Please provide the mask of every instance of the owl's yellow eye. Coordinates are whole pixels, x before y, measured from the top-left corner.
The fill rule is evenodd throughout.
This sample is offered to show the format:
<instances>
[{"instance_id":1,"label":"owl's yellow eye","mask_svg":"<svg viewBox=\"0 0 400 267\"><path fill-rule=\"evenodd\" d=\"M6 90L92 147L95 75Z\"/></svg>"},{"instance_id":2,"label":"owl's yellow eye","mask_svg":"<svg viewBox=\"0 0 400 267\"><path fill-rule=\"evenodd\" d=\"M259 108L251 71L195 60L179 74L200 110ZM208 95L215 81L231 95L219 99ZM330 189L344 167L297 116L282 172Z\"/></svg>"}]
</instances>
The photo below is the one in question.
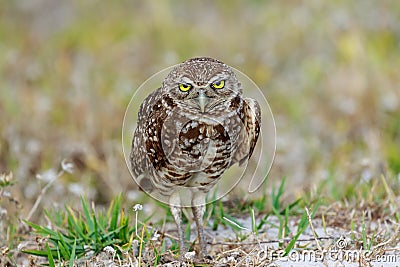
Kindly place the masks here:
<instances>
[{"instance_id":1,"label":"owl's yellow eye","mask_svg":"<svg viewBox=\"0 0 400 267\"><path fill-rule=\"evenodd\" d=\"M192 85L190 84L182 83L184 84L179 84L179 88L182 92L186 92L192 88Z\"/></svg>"},{"instance_id":2,"label":"owl's yellow eye","mask_svg":"<svg viewBox=\"0 0 400 267\"><path fill-rule=\"evenodd\" d=\"M225 84L225 81L224 80L220 80L220 81L215 82L211 84L211 87L215 89L220 89L224 88Z\"/></svg>"}]
</instances>

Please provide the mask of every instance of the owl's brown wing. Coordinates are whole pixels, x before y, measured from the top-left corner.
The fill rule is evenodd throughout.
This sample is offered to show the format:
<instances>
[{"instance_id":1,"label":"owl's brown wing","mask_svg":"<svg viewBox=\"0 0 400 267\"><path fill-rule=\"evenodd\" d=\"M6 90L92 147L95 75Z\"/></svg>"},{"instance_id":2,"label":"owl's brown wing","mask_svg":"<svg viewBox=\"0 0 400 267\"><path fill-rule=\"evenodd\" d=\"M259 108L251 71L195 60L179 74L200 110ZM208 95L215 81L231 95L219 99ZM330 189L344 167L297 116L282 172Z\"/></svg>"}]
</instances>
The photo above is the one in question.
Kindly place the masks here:
<instances>
[{"instance_id":1,"label":"owl's brown wing","mask_svg":"<svg viewBox=\"0 0 400 267\"><path fill-rule=\"evenodd\" d=\"M137 125L133 135L130 157L131 168L133 173L137 178L148 168L149 162L147 156L147 152L145 148L144 143L146 139L145 134L146 134L147 122L150 115L152 113L154 104L159 98L160 93L158 88L158 90L156 90L148 96L146 98L140 106L138 114Z\"/></svg>"},{"instance_id":2,"label":"owl's brown wing","mask_svg":"<svg viewBox=\"0 0 400 267\"><path fill-rule=\"evenodd\" d=\"M243 100L243 105L240 111L244 115L241 116L243 125L237 142L238 146L235 153L233 157L230 166L238 162L240 166L241 165L250 158L253 152L259 136L260 131L261 115L260 107L257 101L248 97Z\"/></svg>"},{"instance_id":3,"label":"owl's brown wing","mask_svg":"<svg viewBox=\"0 0 400 267\"><path fill-rule=\"evenodd\" d=\"M167 115L166 110L167 100L164 99L159 88L149 95L143 102L140 107L138 114L138 124L133 136L131 154L130 153L131 167L132 171L141 188L145 191L152 192L152 174L153 168L159 169L164 164L166 159L160 141L161 130L163 121Z\"/></svg>"}]
</instances>

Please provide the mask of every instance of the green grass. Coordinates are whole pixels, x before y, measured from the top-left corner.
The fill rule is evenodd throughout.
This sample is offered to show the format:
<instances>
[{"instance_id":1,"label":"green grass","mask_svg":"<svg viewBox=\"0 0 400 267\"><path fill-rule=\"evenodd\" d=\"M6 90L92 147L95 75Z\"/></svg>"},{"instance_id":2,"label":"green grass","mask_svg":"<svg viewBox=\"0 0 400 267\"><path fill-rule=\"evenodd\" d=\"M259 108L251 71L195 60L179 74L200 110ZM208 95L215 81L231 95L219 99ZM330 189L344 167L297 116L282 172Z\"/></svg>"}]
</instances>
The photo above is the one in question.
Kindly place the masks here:
<instances>
[{"instance_id":1,"label":"green grass","mask_svg":"<svg viewBox=\"0 0 400 267\"><path fill-rule=\"evenodd\" d=\"M296 233L287 246L286 245L285 251L285 255L288 255L289 253L294 247L301 234L304 232L309 225L308 214L305 212L304 212L297 226L297 229ZM312 211L310 215L310 218L313 219L318 209L319 205L319 203L317 203L312 209Z\"/></svg>"},{"instance_id":2,"label":"green grass","mask_svg":"<svg viewBox=\"0 0 400 267\"><path fill-rule=\"evenodd\" d=\"M281 182L277 191L274 186L271 194L271 210L265 213L267 201L268 197L265 192L259 200L255 200L253 206L259 210L259 212L264 212L265 214L260 221L257 226L257 230L261 229L267 221L269 216L273 214L277 216L282 224L279 228L281 233L284 231L282 227L285 220L287 223L287 218L290 213L294 214L298 214L296 210L303 199L299 198L292 202L287 205L283 204L282 198L285 191L286 178L284 177ZM259 202L262 200L264 204L260 206ZM286 215L283 219L282 215Z\"/></svg>"},{"instance_id":3,"label":"green grass","mask_svg":"<svg viewBox=\"0 0 400 267\"><path fill-rule=\"evenodd\" d=\"M47 220L51 223L51 227L39 225L29 221L24 222L34 230L35 234L48 240L42 249L32 249L24 250L25 253L41 257L46 257L50 266L54 266L58 262L67 262L70 266L78 259L86 257L92 253L97 254L103 251L106 247L111 246L120 257L125 252L132 250L133 240L138 240L140 245L138 260L141 261L141 252L150 240L156 227L149 227L153 230L148 231L145 224L138 223L136 218L133 224L122 206L123 200L122 195L118 195L112 202L106 212L96 209L93 203L89 203L86 198L81 197L81 207L78 211L67 205L64 210L45 211ZM251 234L256 235L265 226L270 215L276 216L279 220L279 225L269 225L279 229L278 239L283 239L289 236L290 232L288 225L288 221L298 216L298 211L291 213L300 201L298 200L286 206L281 199L284 193L285 178L281 182L278 191L270 198L264 195L260 198L264 200L270 199L272 211L260 211L258 204L254 204L257 208L249 207L247 202L243 207L236 206L232 209L224 207L222 200L214 201L208 205L206 214L210 214L213 221L212 229L230 227L235 234L237 242L241 242L247 239ZM298 238L308 226L307 216L303 212L296 233L284 250L288 252L295 246ZM251 220L251 229L247 229L236 219L234 214L248 207L249 216ZM155 265L167 251L166 243L164 239L160 245L153 247ZM178 242L173 241L168 249L174 253L178 253ZM185 231L185 240L190 241L191 225L187 224ZM171 214L166 212L168 221L173 221ZM312 217L316 214L317 204L312 210ZM162 209L168 206L161 205ZM258 199L253 203L258 203ZM150 220L150 216L145 221ZM267 214L262 216L263 212Z\"/></svg>"},{"instance_id":4,"label":"green grass","mask_svg":"<svg viewBox=\"0 0 400 267\"><path fill-rule=\"evenodd\" d=\"M107 212L96 212L94 205L91 209L87 199L81 197L82 212L76 211L70 207L66 207L64 212L57 211L53 217L50 212L46 212L46 217L51 222L52 227L43 226L27 221L25 223L32 227L37 235L44 237L48 240L45 249L31 250L24 250L25 253L49 258L49 262L56 260L73 262L77 256L77 258L83 257L90 252L98 253L108 246L112 246L117 251L128 250L131 248L133 239L138 238L135 234L135 230L140 225L130 225L129 216L125 215L125 210L121 207L122 195L118 195L111 204Z\"/></svg>"}]
</instances>

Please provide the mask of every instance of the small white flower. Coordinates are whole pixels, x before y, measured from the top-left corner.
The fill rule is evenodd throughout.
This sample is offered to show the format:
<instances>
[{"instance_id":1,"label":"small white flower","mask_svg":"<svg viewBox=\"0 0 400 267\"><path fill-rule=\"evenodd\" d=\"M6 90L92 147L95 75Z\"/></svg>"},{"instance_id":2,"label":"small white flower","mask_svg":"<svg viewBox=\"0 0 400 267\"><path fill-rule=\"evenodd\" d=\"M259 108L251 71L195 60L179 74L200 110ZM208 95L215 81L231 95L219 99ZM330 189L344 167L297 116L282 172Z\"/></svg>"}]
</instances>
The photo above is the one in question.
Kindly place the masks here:
<instances>
[{"instance_id":1,"label":"small white flower","mask_svg":"<svg viewBox=\"0 0 400 267\"><path fill-rule=\"evenodd\" d=\"M67 162L67 161L65 158L61 163L62 170L68 173L73 173L74 166L73 163Z\"/></svg>"},{"instance_id":2,"label":"small white flower","mask_svg":"<svg viewBox=\"0 0 400 267\"><path fill-rule=\"evenodd\" d=\"M156 233L154 233L152 238L150 239L154 241L158 240L158 237L160 237L160 233L159 235L157 231L154 232Z\"/></svg>"},{"instance_id":3,"label":"small white flower","mask_svg":"<svg viewBox=\"0 0 400 267\"><path fill-rule=\"evenodd\" d=\"M187 260L193 260L196 254L195 251L191 251L193 252L186 252L184 256Z\"/></svg>"},{"instance_id":4,"label":"small white flower","mask_svg":"<svg viewBox=\"0 0 400 267\"><path fill-rule=\"evenodd\" d=\"M3 173L0 174L0 183L5 184L10 183L13 179L13 173L11 172L7 174Z\"/></svg>"},{"instance_id":5,"label":"small white flower","mask_svg":"<svg viewBox=\"0 0 400 267\"><path fill-rule=\"evenodd\" d=\"M111 246L107 246L102 249L106 252L115 252L115 251Z\"/></svg>"},{"instance_id":6,"label":"small white flower","mask_svg":"<svg viewBox=\"0 0 400 267\"><path fill-rule=\"evenodd\" d=\"M133 209L135 212L139 211L143 209L143 206L140 204L135 204L133 208Z\"/></svg>"}]
</instances>

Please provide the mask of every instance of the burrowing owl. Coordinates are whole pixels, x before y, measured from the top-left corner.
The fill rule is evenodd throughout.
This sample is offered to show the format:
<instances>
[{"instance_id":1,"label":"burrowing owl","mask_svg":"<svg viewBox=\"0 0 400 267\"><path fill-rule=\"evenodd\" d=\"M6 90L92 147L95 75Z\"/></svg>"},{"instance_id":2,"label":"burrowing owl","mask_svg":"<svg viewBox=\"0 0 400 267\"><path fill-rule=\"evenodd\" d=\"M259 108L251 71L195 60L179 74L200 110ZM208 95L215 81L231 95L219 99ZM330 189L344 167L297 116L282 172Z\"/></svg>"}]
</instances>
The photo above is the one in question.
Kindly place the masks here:
<instances>
[{"instance_id":1,"label":"burrowing owl","mask_svg":"<svg viewBox=\"0 0 400 267\"><path fill-rule=\"evenodd\" d=\"M260 109L256 100L248 98L243 98L241 85L232 69L225 64L215 59L202 57L190 59L176 66L163 81L162 86L149 95L141 105L138 115L137 127L134 133L130 157L132 172L140 182L141 187L148 191L153 188L161 195L167 198L177 225L180 244L180 257L187 251L184 242L184 232L182 226L182 211L180 191L184 189L191 192L190 201L198 232L198 238L200 246L200 257L207 255L205 238L203 232L203 217L205 209L205 198L208 191L217 183L221 176L231 165L244 162L251 156L259 135L261 118Z\"/></svg>"}]
</instances>

